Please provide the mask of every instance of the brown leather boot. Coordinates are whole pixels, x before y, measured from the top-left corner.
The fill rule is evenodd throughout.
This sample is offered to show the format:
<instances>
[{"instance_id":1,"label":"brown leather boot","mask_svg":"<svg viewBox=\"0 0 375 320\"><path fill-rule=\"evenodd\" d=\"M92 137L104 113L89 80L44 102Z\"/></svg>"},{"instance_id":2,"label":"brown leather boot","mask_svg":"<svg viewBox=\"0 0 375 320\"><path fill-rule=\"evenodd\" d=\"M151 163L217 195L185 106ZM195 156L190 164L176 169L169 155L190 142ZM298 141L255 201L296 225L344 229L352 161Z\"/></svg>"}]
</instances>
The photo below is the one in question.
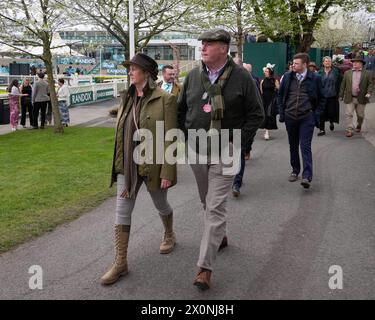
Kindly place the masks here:
<instances>
[{"instance_id":1,"label":"brown leather boot","mask_svg":"<svg viewBox=\"0 0 375 320\"><path fill-rule=\"evenodd\" d=\"M128 273L127 258L127 252L130 230L130 226L120 225L115 225L115 247L116 253L115 260L112 265L110 269L102 276L101 281L101 285L107 285L115 283L121 275L125 275Z\"/></svg>"},{"instance_id":2,"label":"brown leather boot","mask_svg":"<svg viewBox=\"0 0 375 320\"><path fill-rule=\"evenodd\" d=\"M206 290L210 288L210 283L211 271L207 269L201 268L199 270L195 280L194 285L198 287L198 289L202 290L202 291Z\"/></svg>"},{"instance_id":3,"label":"brown leather boot","mask_svg":"<svg viewBox=\"0 0 375 320\"><path fill-rule=\"evenodd\" d=\"M173 211L171 214L167 215L160 215L161 218L165 229L164 237L160 246L160 253L163 254L167 254L173 251L176 241L175 233L173 231Z\"/></svg>"}]
</instances>

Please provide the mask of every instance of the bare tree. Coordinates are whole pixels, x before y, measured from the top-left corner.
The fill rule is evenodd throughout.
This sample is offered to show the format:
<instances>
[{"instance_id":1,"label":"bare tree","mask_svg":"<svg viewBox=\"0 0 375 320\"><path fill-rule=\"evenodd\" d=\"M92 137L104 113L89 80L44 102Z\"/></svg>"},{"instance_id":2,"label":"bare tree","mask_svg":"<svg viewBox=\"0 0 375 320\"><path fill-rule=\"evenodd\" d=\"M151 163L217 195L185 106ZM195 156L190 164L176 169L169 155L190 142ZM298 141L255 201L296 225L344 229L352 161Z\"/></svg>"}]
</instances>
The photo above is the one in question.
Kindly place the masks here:
<instances>
[{"instance_id":1,"label":"bare tree","mask_svg":"<svg viewBox=\"0 0 375 320\"><path fill-rule=\"evenodd\" d=\"M223 28L229 31L232 35L236 43L238 56L243 57L243 49L244 39L246 34L255 30L255 25L252 18L253 16L249 0L194 0L195 4L199 5L199 11L197 14L197 18L192 21L190 25L194 26L197 31L201 31L213 28Z\"/></svg>"},{"instance_id":2,"label":"bare tree","mask_svg":"<svg viewBox=\"0 0 375 320\"><path fill-rule=\"evenodd\" d=\"M0 12L0 43L5 44L12 48L17 52L22 53L34 57L43 61L46 67L47 74L54 121L55 133L63 133L63 128L61 124L57 98L55 90L53 74L53 59L52 52L60 46L53 46L53 38L56 31L63 28L67 21L63 14L60 5L54 0L40 0L36 1L30 0L9 0L5 1L1 1L0 6L2 9ZM42 53L35 53L35 48L42 48Z\"/></svg>"},{"instance_id":3,"label":"bare tree","mask_svg":"<svg viewBox=\"0 0 375 320\"><path fill-rule=\"evenodd\" d=\"M146 47L151 38L167 30L173 29L177 29L182 25L186 26L186 16L194 11L196 7L190 0L134 0L135 27L135 37L136 51L140 51L142 48ZM58 0L61 4L74 10L77 14L81 15L81 21L86 18L86 22L93 24L106 31L120 42L124 48L125 57L129 57L128 10L128 0L94 0L90 1L82 0L67 0L69 1Z\"/></svg>"}]
</instances>

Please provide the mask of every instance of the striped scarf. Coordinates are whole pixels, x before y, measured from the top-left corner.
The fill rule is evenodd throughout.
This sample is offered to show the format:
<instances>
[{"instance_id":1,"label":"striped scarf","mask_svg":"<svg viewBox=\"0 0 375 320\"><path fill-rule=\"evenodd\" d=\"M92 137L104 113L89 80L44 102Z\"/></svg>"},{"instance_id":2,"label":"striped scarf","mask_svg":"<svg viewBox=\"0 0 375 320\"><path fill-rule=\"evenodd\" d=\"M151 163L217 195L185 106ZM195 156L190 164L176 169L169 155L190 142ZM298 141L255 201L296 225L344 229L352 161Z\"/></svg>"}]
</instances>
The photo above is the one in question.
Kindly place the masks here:
<instances>
[{"instance_id":1,"label":"striped scarf","mask_svg":"<svg viewBox=\"0 0 375 320\"><path fill-rule=\"evenodd\" d=\"M138 172L138 167L133 158L133 153L137 143L133 140L133 136L136 130L139 125L139 121L141 106L144 97L138 97L135 89L134 93L131 98L130 103L132 103L132 106L127 117L126 118L124 128L124 165L125 187L123 194L125 198L135 198L135 191L138 181L139 177Z\"/></svg>"},{"instance_id":2,"label":"striped scarf","mask_svg":"<svg viewBox=\"0 0 375 320\"><path fill-rule=\"evenodd\" d=\"M210 129L214 129L221 130L221 121L224 115L225 106L224 99L222 95L222 91L225 85L227 80L228 80L233 69L233 65L234 63L232 58L228 56L228 61L222 74L214 84L212 84L205 69L203 62L201 63L200 68L201 80L204 88L208 95L209 99L209 103L211 106L211 122Z\"/></svg>"}]
</instances>

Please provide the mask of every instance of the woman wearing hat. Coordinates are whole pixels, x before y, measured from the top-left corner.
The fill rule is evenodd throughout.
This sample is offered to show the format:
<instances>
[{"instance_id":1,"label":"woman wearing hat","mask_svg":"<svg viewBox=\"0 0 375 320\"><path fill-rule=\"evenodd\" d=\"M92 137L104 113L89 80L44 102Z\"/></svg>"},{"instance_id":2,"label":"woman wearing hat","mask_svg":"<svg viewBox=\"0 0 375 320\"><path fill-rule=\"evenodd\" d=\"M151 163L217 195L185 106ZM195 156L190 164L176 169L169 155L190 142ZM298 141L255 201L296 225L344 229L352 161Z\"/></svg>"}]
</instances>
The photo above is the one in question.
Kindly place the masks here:
<instances>
[{"instance_id":1,"label":"woman wearing hat","mask_svg":"<svg viewBox=\"0 0 375 320\"><path fill-rule=\"evenodd\" d=\"M103 285L111 284L117 281L120 276L128 273L127 258L127 252L131 222L131 216L139 189L144 182L155 206L160 214L165 230L164 236L160 248L160 253L164 254L169 253L173 250L175 243L175 235L173 231L173 212L167 200L167 190L176 183L176 165L156 163L156 121L163 121L165 133L171 129L177 128L177 110L176 97L167 93L158 87L155 82L158 74L158 65L153 59L143 53L138 53L130 61L124 62L129 71L131 85L128 91L122 94L122 101L118 113L112 173L112 184L117 180L117 195L115 229L115 246L116 254L114 263L101 279ZM152 142L153 156L151 163L137 164L133 156L141 148L137 148L138 143L132 137L142 129L147 129L153 136ZM171 143L163 140L165 151Z\"/></svg>"},{"instance_id":2,"label":"woman wearing hat","mask_svg":"<svg viewBox=\"0 0 375 320\"><path fill-rule=\"evenodd\" d=\"M315 62L311 61L308 66L308 69L312 72L316 73L320 70L319 69L316 65Z\"/></svg>"},{"instance_id":3,"label":"woman wearing hat","mask_svg":"<svg viewBox=\"0 0 375 320\"><path fill-rule=\"evenodd\" d=\"M265 119L263 123L260 127L261 129L265 129L264 134L264 139L269 141L270 137L269 130L273 130L278 129L276 121L277 109L277 105L276 101L277 91L280 85L279 81L274 77L274 66L268 63L266 67L263 68L263 73L264 71L265 78L261 81L260 86L261 95L263 99L263 105L264 109Z\"/></svg>"}]
</instances>

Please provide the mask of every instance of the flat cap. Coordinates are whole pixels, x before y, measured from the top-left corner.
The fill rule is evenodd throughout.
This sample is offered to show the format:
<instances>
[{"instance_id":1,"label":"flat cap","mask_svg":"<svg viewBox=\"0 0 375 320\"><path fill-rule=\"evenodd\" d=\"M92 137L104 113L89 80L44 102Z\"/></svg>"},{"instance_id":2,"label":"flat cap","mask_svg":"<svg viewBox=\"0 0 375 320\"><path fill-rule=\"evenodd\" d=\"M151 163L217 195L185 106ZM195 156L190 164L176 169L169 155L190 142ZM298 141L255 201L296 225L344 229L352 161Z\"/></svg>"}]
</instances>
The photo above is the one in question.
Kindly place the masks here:
<instances>
[{"instance_id":1,"label":"flat cap","mask_svg":"<svg viewBox=\"0 0 375 320\"><path fill-rule=\"evenodd\" d=\"M222 29L211 29L201 34L198 39L200 41L220 41L229 44L231 39L229 32L226 31Z\"/></svg>"}]
</instances>

